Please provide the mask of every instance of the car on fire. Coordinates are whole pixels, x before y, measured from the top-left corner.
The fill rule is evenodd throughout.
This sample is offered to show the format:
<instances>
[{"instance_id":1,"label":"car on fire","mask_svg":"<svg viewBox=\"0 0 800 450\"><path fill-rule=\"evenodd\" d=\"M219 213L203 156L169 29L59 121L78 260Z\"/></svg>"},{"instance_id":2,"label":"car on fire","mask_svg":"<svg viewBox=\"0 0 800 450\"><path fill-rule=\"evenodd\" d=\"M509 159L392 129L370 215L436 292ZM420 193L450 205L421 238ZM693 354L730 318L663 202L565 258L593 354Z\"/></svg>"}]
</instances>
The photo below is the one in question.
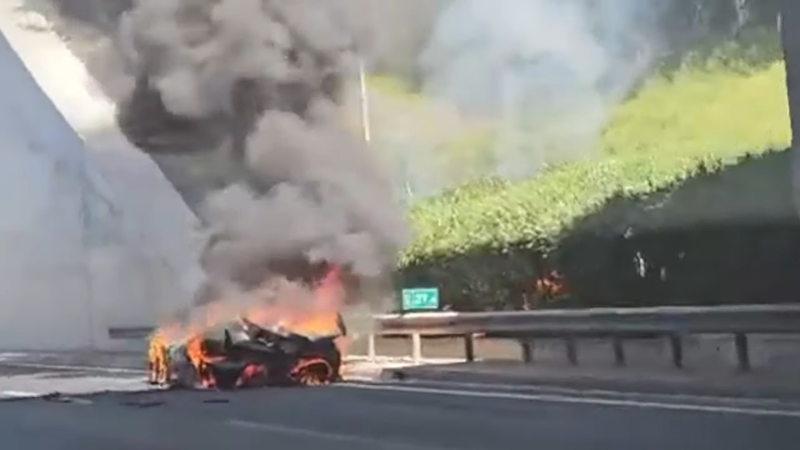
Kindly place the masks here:
<instances>
[{"instance_id":1,"label":"car on fire","mask_svg":"<svg viewBox=\"0 0 800 450\"><path fill-rule=\"evenodd\" d=\"M174 388L207 389L227 389L272 386L301 386L329 384L340 380L342 355L336 341L347 333L342 318L338 314L337 321L339 334L313 337L278 328L268 329L257 325L244 318L223 327L192 336L177 344L168 344L156 334L151 339L148 353L149 367L149 380L151 384Z\"/></svg>"}]
</instances>

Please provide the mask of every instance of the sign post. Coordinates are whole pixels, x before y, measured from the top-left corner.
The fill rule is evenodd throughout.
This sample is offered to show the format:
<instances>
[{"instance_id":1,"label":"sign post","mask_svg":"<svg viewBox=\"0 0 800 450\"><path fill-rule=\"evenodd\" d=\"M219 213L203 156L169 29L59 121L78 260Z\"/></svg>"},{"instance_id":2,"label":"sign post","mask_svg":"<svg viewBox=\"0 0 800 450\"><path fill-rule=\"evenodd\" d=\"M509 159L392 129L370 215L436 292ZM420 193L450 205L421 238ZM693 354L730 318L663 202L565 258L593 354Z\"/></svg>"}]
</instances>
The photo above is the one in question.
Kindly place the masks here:
<instances>
[{"instance_id":1,"label":"sign post","mask_svg":"<svg viewBox=\"0 0 800 450\"><path fill-rule=\"evenodd\" d=\"M439 299L439 292L438 288L411 288L411 289L402 289L402 309L404 312L417 311L429 311L439 309L440 304Z\"/></svg>"}]
</instances>

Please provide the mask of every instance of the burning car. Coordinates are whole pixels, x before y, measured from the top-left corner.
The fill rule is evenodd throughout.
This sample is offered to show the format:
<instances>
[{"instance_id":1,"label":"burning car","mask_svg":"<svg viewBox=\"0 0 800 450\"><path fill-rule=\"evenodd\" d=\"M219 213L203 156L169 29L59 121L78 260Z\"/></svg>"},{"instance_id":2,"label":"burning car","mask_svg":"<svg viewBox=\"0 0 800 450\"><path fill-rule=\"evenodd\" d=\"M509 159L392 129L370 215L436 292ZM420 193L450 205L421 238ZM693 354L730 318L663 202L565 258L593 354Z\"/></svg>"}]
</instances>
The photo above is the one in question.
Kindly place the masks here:
<instances>
[{"instance_id":1,"label":"burning car","mask_svg":"<svg viewBox=\"0 0 800 450\"><path fill-rule=\"evenodd\" d=\"M342 362L342 345L346 335L346 329L336 301L330 301L337 296L335 287L339 286L339 272L331 269L314 291L314 303L303 308L293 308L278 304L258 304L248 310L239 311L234 320L224 320L230 316L223 313L224 303L211 303L205 306L203 320L187 325L174 324L157 330L151 338L148 352L149 382L156 385L198 389L227 389L270 386L322 385L339 381Z\"/></svg>"},{"instance_id":2,"label":"burning car","mask_svg":"<svg viewBox=\"0 0 800 450\"><path fill-rule=\"evenodd\" d=\"M251 387L330 384L339 380L342 356L336 341L339 336L311 337L285 330L272 330L263 328L243 318L238 322L224 328L193 336L180 344L168 345L156 335L151 341L149 352L149 381L153 384L174 387L212 389L227 389Z\"/></svg>"}]
</instances>

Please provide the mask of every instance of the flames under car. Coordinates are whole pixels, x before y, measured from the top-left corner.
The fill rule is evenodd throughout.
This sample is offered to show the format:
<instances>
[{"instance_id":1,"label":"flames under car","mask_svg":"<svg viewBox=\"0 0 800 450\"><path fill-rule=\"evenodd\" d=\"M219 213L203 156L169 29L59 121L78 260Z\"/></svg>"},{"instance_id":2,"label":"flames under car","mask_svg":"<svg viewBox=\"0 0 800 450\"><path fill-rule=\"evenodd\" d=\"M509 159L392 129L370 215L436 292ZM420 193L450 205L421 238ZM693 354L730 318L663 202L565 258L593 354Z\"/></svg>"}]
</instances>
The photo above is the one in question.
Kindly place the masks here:
<instances>
[{"instance_id":1,"label":"flames under car","mask_svg":"<svg viewBox=\"0 0 800 450\"><path fill-rule=\"evenodd\" d=\"M151 384L175 388L208 389L228 389L253 387L319 385L332 383L339 380L342 356L336 344L337 335L313 338L292 332L264 329L242 318L238 323L232 324L223 329L196 335L178 344L167 344L155 336L151 340L149 352L149 380Z\"/></svg>"}]
</instances>

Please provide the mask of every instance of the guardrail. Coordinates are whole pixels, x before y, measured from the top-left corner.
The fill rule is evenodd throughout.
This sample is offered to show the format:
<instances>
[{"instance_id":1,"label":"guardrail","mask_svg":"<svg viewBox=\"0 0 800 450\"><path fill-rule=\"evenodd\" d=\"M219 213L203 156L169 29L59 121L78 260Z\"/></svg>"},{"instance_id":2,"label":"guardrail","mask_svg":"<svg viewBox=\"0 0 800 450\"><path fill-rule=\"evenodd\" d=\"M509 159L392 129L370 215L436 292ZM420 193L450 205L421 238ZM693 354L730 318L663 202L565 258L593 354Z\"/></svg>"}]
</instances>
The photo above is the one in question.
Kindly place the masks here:
<instances>
[{"instance_id":1,"label":"guardrail","mask_svg":"<svg viewBox=\"0 0 800 450\"><path fill-rule=\"evenodd\" d=\"M751 370L748 334L800 334L800 305L748 305L744 306L700 307L614 308L473 313L439 312L377 315L375 332L368 336L368 358L376 358L376 336L395 337L409 337L412 341L412 359L418 362L422 360L422 337L464 337L464 357L468 361L475 361L475 337L514 339L520 344L523 361L533 362L532 341L538 338L558 338L564 340L567 360L574 365L578 364L578 340L582 338L609 338L616 365L624 366L626 362L624 343L626 339L649 337L666 337L670 346L673 366L683 368L683 338L688 335L707 334L731 334L735 346L739 369L745 371ZM120 339L144 338L152 328L109 328L109 337Z\"/></svg>"},{"instance_id":2,"label":"guardrail","mask_svg":"<svg viewBox=\"0 0 800 450\"><path fill-rule=\"evenodd\" d=\"M423 336L463 337L465 359L470 362L475 360L474 341L476 336L511 339L520 342L523 361L533 362L532 339L545 338L564 338L567 360L574 365L578 365L578 352L577 339L582 338L609 338L616 365L624 366L626 362L624 343L626 339L646 337L663 337L669 340L673 366L683 368L683 336L702 334L730 334L734 340L739 370L747 371L751 370L748 334L800 334L800 305L747 305L743 306L697 307L618 308L603 308L576 310L543 310L519 312L449 313L444 312L396 314L376 316L377 321L376 334L383 336L409 336L412 340L412 356L415 361L422 360L422 340ZM368 353L370 358L375 358L375 334L369 336Z\"/></svg>"}]
</instances>

